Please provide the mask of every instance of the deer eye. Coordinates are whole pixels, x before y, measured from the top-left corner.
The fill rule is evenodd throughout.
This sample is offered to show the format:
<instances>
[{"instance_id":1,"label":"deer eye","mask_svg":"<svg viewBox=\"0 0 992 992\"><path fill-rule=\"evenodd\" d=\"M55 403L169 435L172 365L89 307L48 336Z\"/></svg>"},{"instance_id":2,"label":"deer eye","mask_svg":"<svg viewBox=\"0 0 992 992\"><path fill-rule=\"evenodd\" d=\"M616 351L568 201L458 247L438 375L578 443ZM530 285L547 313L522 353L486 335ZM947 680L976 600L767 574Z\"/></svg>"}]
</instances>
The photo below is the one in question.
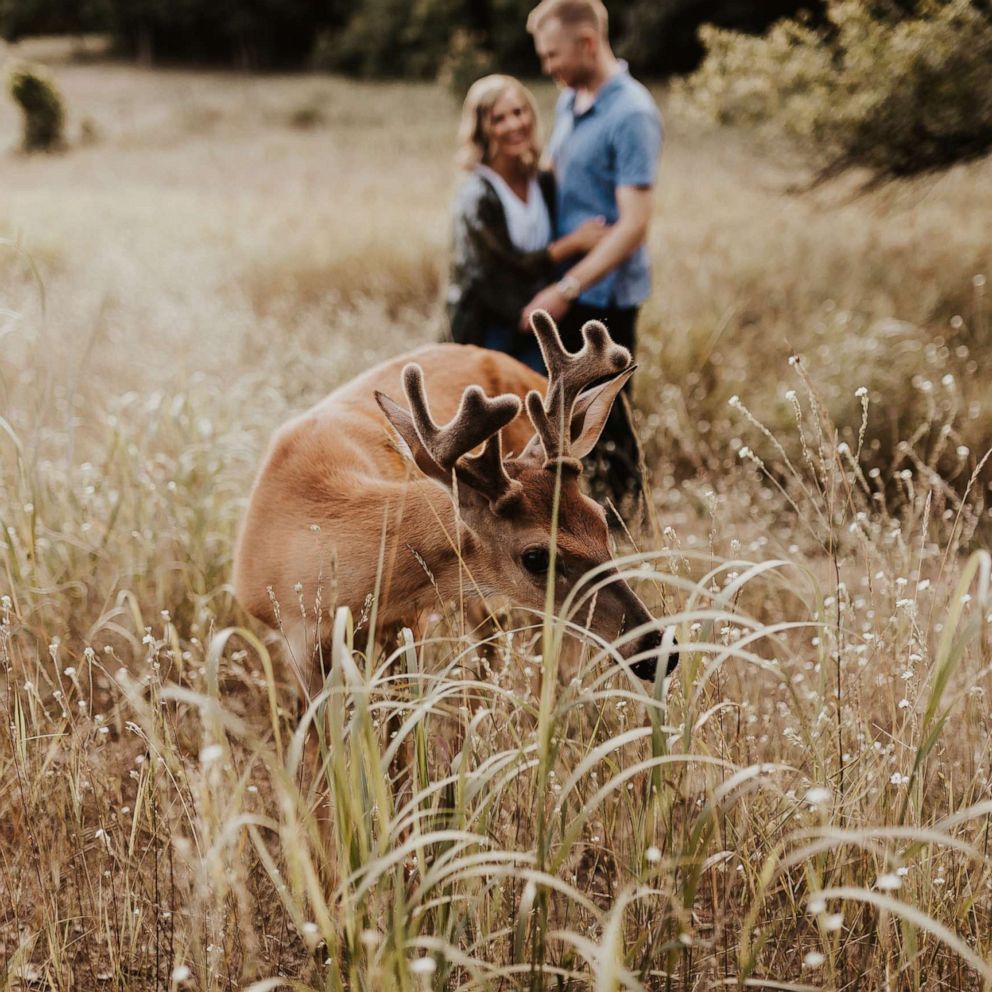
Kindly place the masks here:
<instances>
[{"instance_id":1,"label":"deer eye","mask_svg":"<svg viewBox=\"0 0 992 992\"><path fill-rule=\"evenodd\" d=\"M543 575L547 573L550 563L550 553L548 548L544 547L534 547L524 551L522 557L522 562L526 570L534 575Z\"/></svg>"}]
</instances>

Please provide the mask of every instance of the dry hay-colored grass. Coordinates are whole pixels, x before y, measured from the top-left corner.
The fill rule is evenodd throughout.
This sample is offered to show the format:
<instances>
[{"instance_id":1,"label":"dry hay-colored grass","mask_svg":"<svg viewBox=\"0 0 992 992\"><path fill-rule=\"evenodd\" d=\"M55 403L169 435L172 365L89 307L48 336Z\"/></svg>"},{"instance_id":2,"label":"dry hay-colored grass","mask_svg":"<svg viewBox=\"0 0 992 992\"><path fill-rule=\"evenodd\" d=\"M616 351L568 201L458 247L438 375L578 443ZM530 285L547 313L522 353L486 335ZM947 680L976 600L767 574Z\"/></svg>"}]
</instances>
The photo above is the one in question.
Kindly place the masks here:
<instances>
[{"instance_id":1,"label":"dry hay-colored grass","mask_svg":"<svg viewBox=\"0 0 992 992\"><path fill-rule=\"evenodd\" d=\"M59 157L6 156L0 198L0 691L0 956L4 988L278 988L465 988L986 988L991 978L992 886L988 862L990 653L985 479L979 471L990 410L978 373L989 344L982 274L989 271L987 162L959 170L932 184L847 200L838 185L803 199L781 192L797 175L785 158L761 158L741 134L697 133L673 105L652 245L658 288L644 316L637 402L655 484L651 519L626 550L633 583L677 626L684 659L670 687L641 687L596 648L586 648L559 679L561 626L538 617L507 617L508 631L483 648L442 605L426 640L388 655L354 652L342 622L326 693L303 717L285 674L232 601L228 585L232 539L262 447L274 426L371 362L438 335L456 107L433 87L170 71L68 61L56 70L70 109L70 137L87 117L90 138ZM414 755L405 784L387 785L401 743ZM0 107L0 146L17 145L17 118ZM302 738L319 739L326 760L316 780Z\"/></svg>"}]
</instances>

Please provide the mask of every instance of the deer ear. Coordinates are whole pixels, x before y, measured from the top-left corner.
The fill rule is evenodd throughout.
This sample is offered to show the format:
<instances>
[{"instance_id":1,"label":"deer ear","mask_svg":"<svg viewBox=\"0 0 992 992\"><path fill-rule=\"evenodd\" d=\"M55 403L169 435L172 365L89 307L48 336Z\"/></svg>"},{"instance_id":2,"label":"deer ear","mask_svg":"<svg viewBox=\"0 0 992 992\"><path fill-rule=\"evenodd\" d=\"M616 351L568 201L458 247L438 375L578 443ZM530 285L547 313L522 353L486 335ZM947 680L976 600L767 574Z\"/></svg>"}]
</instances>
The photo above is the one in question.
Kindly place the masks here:
<instances>
[{"instance_id":1,"label":"deer ear","mask_svg":"<svg viewBox=\"0 0 992 992\"><path fill-rule=\"evenodd\" d=\"M434 460L427 451L417 433L411 413L377 389L375 396L377 402L389 422L398 434L400 452L415 464L424 475L443 486L446 490L451 491L451 477Z\"/></svg>"},{"instance_id":2,"label":"deer ear","mask_svg":"<svg viewBox=\"0 0 992 992\"><path fill-rule=\"evenodd\" d=\"M570 426L570 456L581 459L591 452L598 441L617 396L637 367L632 365L604 383L584 391L575 399Z\"/></svg>"}]
</instances>

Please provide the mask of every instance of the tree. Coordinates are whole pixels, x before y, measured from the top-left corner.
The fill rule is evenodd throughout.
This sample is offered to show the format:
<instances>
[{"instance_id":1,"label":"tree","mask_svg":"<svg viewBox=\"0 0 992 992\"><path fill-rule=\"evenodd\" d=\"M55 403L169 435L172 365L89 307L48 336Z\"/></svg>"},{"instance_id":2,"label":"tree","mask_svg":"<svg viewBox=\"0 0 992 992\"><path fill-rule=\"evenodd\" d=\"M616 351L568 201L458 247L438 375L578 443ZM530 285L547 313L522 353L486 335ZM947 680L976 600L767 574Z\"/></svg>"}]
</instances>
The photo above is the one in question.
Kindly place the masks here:
<instances>
[{"instance_id":1,"label":"tree","mask_svg":"<svg viewBox=\"0 0 992 992\"><path fill-rule=\"evenodd\" d=\"M780 130L801 141L823 179L855 166L869 169L872 183L932 171L987 154L992 147L992 13L987 5L971 0L925 0L908 7L830 0L827 26L818 27L795 20L780 21L765 37L756 38L708 27L701 32L708 56L687 87L692 99L718 121Z\"/></svg>"}]
</instances>

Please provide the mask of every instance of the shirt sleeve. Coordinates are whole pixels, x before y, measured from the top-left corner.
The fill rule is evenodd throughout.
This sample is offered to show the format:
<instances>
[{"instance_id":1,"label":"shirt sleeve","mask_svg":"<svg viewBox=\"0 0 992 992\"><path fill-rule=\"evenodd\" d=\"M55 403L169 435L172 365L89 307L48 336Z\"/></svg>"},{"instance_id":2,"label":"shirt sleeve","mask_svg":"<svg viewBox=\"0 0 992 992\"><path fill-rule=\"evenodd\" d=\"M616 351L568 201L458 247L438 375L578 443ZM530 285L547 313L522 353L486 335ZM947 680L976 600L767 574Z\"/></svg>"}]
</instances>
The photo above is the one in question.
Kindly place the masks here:
<instances>
[{"instance_id":1,"label":"shirt sleeve","mask_svg":"<svg viewBox=\"0 0 992 992\"><path fill-rule=\"evenodd\" d=\"M616 152L616 186L651 187L656 182L662 143L662 129L660 117L657 113L646 110L639 110L623 116L619 121L613 135L613 139Z\"/></svg>"}]
</instances>

